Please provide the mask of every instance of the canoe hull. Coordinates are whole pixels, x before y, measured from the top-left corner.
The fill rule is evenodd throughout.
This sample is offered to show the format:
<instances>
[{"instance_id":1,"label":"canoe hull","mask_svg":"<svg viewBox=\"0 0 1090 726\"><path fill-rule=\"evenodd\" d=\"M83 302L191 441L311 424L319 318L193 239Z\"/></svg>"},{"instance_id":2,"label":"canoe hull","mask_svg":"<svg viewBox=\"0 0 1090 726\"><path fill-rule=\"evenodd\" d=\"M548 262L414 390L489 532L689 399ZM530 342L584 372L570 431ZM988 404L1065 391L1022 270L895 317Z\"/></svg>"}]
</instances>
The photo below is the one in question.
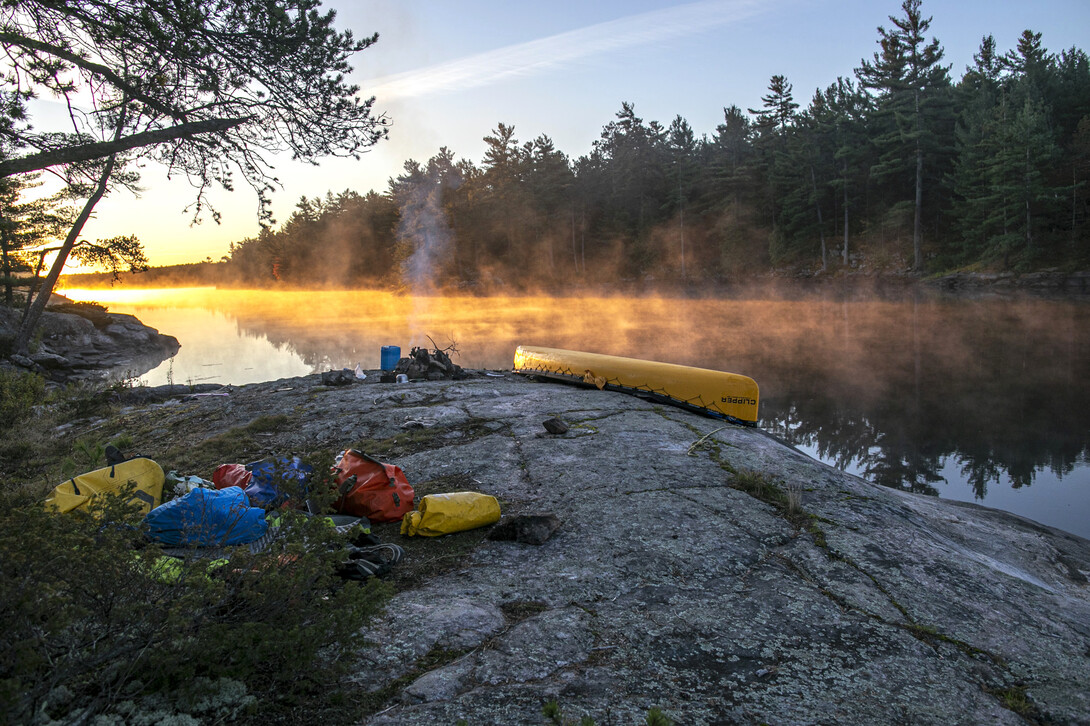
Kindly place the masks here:
<instances>
[{"instance_id":1,"label":"canoe hull","mask_svg":"<svg viewBox=\"0 0 1090 726\"><path fill-rule=\"evenodd\" d=\"M759 387L752 378L737 374L666 363L536 346L518 346L515 353L514 368L516 372L594 385L601 389L618 390L649 396L720 418L747 425L755 425L758 419Z\"/></svg>"}]
</instances>

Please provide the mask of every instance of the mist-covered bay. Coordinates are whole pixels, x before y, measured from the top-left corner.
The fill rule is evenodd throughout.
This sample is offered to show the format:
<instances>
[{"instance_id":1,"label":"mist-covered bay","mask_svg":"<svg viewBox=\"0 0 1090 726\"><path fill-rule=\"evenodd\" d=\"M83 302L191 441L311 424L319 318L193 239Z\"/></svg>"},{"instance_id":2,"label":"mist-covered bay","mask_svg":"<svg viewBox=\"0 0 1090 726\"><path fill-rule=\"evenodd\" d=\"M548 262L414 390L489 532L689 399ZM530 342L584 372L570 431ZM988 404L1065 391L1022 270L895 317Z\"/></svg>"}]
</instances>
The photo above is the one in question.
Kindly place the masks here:
<instances>
[{"instance_id":1,"label":"mist-covered bay","mask_svg":"<svg viewBox=\"0 0 1090 726\"><path fill-rule=\"evenodd\" d=\"M180 354L139 379L151 385L194 382L247 383L357 365L376 370L382 345L458 347L455 361L467 368L510 369L516 344L536 344L652 359L743 373L757 380L761 388L761 425L815 456L883 485L995 506L1090 538L1090 380L1090 303L1029 298L950 298L911 293L888 298L837 294L750 295L731 299L660 297L417 297L365 291L247 291L207 288L153 290L68 290L70 298L102 302L115 312L130 313L182 342Z\"/></svg>"}]
</instances>

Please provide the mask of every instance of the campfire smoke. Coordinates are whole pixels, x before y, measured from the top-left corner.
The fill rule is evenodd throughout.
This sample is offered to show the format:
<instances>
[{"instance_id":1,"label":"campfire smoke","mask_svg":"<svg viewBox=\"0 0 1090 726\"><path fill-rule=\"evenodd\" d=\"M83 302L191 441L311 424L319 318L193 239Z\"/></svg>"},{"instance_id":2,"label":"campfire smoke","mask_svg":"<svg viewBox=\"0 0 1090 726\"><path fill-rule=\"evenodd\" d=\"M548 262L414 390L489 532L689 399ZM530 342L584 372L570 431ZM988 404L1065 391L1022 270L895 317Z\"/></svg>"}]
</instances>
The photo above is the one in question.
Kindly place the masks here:
<instances>
[{"instance_id":1,"label":"campfire smoke","mask_svg":"<svg viewBox=\"0 0 1090 726\"><path fill-rule=\"evenodd\" d=\"M446 218L443 202L445 192L457 189L463 181L454 166L437 163L438 156L423 169L413 163L406 165L410 172L398 179L395 196L399 202L400 216L397 239L405 254L402 269L403 280L414 295L425 295L437 291L442 262L451 246L452 232Z\"/></svg>"}]
</instances>

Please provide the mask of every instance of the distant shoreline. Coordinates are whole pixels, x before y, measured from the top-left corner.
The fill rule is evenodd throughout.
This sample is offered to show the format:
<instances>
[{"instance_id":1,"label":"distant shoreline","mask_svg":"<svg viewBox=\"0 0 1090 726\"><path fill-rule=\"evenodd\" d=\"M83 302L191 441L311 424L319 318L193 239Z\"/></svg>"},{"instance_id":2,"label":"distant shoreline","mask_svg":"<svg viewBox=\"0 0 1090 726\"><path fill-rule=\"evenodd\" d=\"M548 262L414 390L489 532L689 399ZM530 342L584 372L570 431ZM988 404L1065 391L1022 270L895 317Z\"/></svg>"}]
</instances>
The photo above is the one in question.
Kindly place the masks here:
<instances>
[{"instance_id":1,"label":"distant shoreline","mask_svg":"<svg viewBox=\"0 0 1090 726\"><path fill-rule=\"evenodd\" d=\"M916 289L953 293L1023 293L1080 297L1090 294L1090 271L1063 272L1055 270L1028 272L955 272L929 277L906 272L847 272L827 273L783 270L733 280L701 281L683 285L673 281L623 279L610 284L560 285L537 287L518 285L489 286L468 284L417 292L407 287L362 281L357 285L322 285L308 286L278 283L263 286L240 280L200 278L191 274L166 274L176 268L154 268L147 273L125 273L115 282L108 273L86 273L62 276L59 288L109 289L118 287L132 289L203 288L304 291L384 290L396 294L480 296L611 296L740 297L760 296L791 297L810 291L836 291L885 295Z\"/></svg>"}]
</instances>

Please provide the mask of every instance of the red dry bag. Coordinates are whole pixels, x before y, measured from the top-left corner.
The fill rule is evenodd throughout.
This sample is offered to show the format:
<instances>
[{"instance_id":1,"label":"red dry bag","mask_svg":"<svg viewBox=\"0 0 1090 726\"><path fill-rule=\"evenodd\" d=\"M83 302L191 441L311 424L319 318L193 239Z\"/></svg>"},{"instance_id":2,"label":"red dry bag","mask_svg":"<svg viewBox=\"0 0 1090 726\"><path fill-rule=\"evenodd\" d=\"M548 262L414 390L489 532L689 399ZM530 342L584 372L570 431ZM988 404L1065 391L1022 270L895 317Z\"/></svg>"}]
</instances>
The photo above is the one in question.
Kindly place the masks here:
<instances>
[{"instance_id":1,"label":"red dry bag","mask_svg":"<svg viewBox=\"0 0 1090 726\"><path fill-rule=\"evenodd\" d=\"M222 464L214 471L212 479L216 489L222 489L233 486L236 486L245 490L250 484L253 474L242 465L236 463L234 464Z\"/></svg>"},{"instance_id":2,"label":"red dry bag","mask_svg":"<svg viewBox=\"0 0 1090 726\"><path fill-rule=\"evenodd\" d=\"M407 513L412 511L414 503L414 491L401 469L395 465L385 464L355 449L344 451L333 469L339 497L333 504L337 512L366 518L375 523L398 521Z\"/></svg>"}]
</instances>

